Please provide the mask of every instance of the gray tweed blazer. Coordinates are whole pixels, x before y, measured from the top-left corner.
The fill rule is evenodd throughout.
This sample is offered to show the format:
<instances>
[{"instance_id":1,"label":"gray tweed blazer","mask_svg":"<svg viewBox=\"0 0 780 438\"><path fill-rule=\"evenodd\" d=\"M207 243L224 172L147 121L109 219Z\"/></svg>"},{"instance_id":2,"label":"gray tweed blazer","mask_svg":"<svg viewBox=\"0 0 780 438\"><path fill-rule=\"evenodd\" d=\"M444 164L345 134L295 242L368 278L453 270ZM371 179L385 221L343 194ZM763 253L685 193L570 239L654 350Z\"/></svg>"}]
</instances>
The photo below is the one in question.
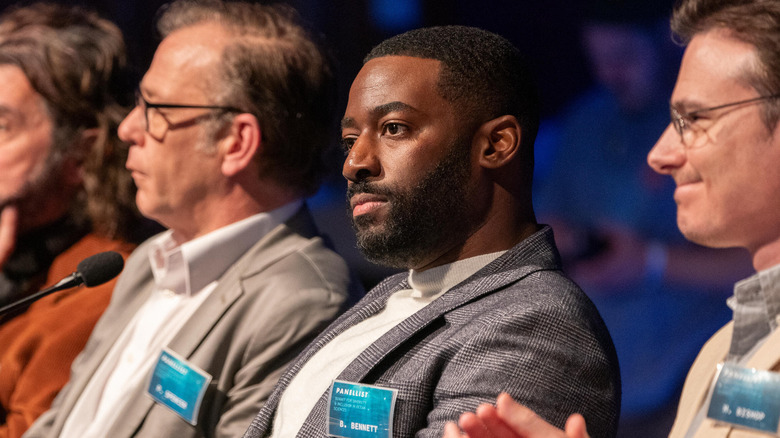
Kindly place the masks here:
<instances>
[{"instance_id":1,"label":"gray tweed blazer","mask_svg":"<svg viewBox=\"0 0 780 438\"><path fill-rule=\"evenodd\" d=\"M579 412L585 416L589 431L594 438L614 436L619 413L620 385L617 359L611 339L595 307L579 288L561 272L560 261L551 228L545 227L389 331L363 352L339 375L337 379L398 389L393 426L394 437L441 437L445 421L456 420L463 411L472 411L481 403L493 403L500 392L505 391L553 424L562 427L570 413ZM280 396L296 373L309 358L338 334L381 310L391 294L407 286L405 273L384 280L353 307L328 327L285 371L275 389L246 432L245 438L263 437L269 434ZM299 438L326 437L328 395L326 391L319 399L298 434Z\"/></svg>"}]
</instances>

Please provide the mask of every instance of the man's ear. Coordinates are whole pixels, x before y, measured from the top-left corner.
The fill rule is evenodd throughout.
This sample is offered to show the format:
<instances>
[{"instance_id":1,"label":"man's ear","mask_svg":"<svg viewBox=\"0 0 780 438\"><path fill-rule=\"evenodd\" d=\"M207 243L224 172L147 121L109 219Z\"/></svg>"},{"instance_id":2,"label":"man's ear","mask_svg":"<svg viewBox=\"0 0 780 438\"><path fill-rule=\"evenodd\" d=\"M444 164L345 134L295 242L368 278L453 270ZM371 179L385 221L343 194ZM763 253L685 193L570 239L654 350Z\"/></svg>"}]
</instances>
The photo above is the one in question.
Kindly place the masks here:
<instances>
[{"instance_id":1,"label":"man's ear","mask_svg":"<svg viewBox=\"0 0 780 438\"><path fill-rule=\"evenodd\" d=\"M490 169L497 169L502 167L514 159L515 156L519 153L521 141L521 128L516 118L510 115L504 115L488 121L482 124L477 132L477 136L480 143L479 158L478 162L482 167Z\"/></svg>"},{"instance_id":2,"label":"man's ear","mask_svg":"<svg viewBox=\"0 0 780 438\"><path fill-rule=\"evenodd\" d=\"M234 176L250 166L255 157L259 152L262 145L262 135L258 120L254 115L247 113L243 113L234 117L226 137L220 142L222 147L224 148L222 166L222 172L227 176Z\"/></svg>"}]
</instances>

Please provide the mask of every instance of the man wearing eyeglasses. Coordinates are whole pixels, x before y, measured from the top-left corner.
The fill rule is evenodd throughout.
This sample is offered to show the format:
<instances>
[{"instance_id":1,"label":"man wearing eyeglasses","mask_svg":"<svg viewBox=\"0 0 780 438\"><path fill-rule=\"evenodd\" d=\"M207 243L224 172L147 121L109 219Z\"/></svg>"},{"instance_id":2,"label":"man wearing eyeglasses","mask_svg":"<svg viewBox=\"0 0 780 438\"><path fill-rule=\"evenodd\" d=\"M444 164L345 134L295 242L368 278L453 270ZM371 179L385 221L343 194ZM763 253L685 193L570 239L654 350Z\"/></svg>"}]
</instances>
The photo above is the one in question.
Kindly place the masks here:
<instances>
[{"instance_id":1,"label":"man wearing eyeglasses","mask_svg":"<svg viewBox=\"0 0 780 438\"><path fill-rule=\"evenodd\" d=\"M777 436L780 357L780 242L780 165L780 3L775 0L685 0L675 9L671 28L688 44L671 98L672 121L648 155L648 164L659 173L671 176L676 184L677 223L682 233L691 241L714 248L737 247L748 249L756 274L737 283L728 304L733 311L733 320L716 333L703 347L687 376L670 438L744 437ZM562 437L580 438L586 436L582 416L570 418L565 435L505 395L498 398L498 407L484 406L461 417L460 426L471 438ZM446 438L462 437L454 425L448 425Z\"/></svg>"},{"instance_id":2,"label":"man wearing eyeglasses","mask_svg":"<svg viewBox=\"0 0 780 438\"><path fill-rule=\"evenodd\" d=\"M135 107L119 126L119 137L131 144L126 165L137 186L136 202L142 214L165 225L169 230L143 243L127 261L110 305L73 368L69 384L26 436L95 437L175 437L240 436L263 404L285 366L339 311L352 284L345 262L323 243L301 198L315 191L322 166L320 154L331 123L333 78L327 61L289 8L242 3L179 1L168 6L157 25L164 38L140 84Z\"/></svg>"}]
</instances>

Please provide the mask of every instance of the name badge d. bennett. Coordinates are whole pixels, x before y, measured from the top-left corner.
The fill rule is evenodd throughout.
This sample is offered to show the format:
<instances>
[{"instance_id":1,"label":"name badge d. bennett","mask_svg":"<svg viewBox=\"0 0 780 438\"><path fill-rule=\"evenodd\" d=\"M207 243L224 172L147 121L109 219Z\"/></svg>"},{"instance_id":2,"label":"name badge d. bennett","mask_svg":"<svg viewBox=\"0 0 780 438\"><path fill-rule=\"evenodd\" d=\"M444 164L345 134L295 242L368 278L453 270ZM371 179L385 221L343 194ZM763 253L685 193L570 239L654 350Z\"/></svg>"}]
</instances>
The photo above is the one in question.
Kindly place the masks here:
<instances>
[{"instance_id":1,"label":"name badge d. bennett","mask_svg":"<svg viewBox=\"0 0 780 438\"><path fill-rule=\"evenodd\" d=\"M327 428L329 436L341 438L391 438L394 410L397 393L396 389L361 384L335 380L331 386L328 403L329 411Z\"/></svg>"},{"instance_id":2,"label":"name badge d. bennett","mask_svg":"<svg viewBox=\"0 0 780 438\"><path fill-rule=\"evenodd\" d=\"M720 364L718 376L716 380L707 414L708 418L739 426L771 433L777 435L780 418L780 374L775 372L744 368L729 364Z\"/></svg>"},{"instance_id":3,"label":"name badge d. bennett","mask_svg":"<svg viewBox=\"0 0 780 438\"><path fill-rule=\"evenodd\" d=\"M189 363L172 351L166 348L161 353L151 377L147 392L155 401L169 408L193 426L197 424L197 415L203 398L212 376L199 368Z\"/></svg>"}]
</instances>

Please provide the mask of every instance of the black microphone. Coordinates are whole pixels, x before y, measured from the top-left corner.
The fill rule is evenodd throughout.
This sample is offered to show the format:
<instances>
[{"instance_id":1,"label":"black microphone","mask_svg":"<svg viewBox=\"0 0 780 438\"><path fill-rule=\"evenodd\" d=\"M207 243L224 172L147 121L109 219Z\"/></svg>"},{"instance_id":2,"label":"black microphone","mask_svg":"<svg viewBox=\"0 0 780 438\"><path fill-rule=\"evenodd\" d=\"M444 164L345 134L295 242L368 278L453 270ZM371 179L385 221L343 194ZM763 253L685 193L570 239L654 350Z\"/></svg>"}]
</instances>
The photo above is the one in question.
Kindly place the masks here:
<instances>
[{"instance_id":1,"label":"black microphone","mask_svg":"<svg viewBox=\"0 0 780 438\"><path fill-rule=\"evenodd\" d=\"M1 308L0 309L0 315L12 311L29 304L43 297L52 293L84 284L87 287L92 287L100 285L116 277L122 270L125 262L119 253L112 251L108 251L93 255L81 261L77 266L77 270L54 285L29 296L23 298Z\"/></svg>"}]
</instances>

